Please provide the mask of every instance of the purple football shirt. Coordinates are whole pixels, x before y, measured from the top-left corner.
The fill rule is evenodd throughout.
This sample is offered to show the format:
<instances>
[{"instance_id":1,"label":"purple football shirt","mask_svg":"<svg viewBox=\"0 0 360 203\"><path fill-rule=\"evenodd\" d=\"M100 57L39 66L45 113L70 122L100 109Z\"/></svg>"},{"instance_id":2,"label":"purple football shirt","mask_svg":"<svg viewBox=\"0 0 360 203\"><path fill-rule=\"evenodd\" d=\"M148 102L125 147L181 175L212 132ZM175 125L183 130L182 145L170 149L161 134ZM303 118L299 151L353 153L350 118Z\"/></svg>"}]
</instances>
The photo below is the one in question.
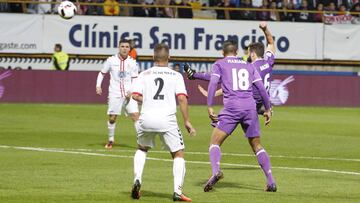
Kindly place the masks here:
<instances>
[{"instance_id":1,"label":"purple football shirt","mask_svg":"<svg viewBox=\"0 0 360 203\"><path fill-rule=\"evenodd\" d=\"M275 57L273 53L269 51L266 51L264 58L255 60L252 64L253 64L260 76L264 84L266 90L269 95L270 86L270 82L272 77L272 71L275 60ZM253 88L253 91L254 97L257 103L261 102L261 95L258 89L257 88Z\"/></svg>"},{"instance_id":2,"label":"purple football shirt","mask_svg":"<svg viewBox=\"0 0 360 203\"><path fill-rule=\"evenodd\" d=\"M261 81L261 77L255 69L253 65L244 61L241 59L234 56L229 56L224 58L217 61L214 65L211 73L211 77L218 77L219 81L221 81L221 85L223 92L223 98L224 108L230 110L232 109L237 110L247 110L256 109L255 102L253 96L253 83L257 81ZM208 105L211 106L213 101L212 95L209 95L208 100Z\"/></svg>"}]
</instances>

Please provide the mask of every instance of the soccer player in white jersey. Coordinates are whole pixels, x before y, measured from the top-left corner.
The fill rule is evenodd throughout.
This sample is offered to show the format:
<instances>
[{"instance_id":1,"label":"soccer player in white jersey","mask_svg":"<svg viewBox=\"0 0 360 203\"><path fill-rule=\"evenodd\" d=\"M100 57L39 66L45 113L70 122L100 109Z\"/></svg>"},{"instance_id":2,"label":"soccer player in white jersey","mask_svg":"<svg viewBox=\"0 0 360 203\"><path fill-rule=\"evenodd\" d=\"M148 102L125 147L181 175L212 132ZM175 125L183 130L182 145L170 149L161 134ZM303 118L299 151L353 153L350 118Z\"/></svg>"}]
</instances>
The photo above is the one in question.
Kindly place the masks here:
<instances>
[{"instance_id":1,"label":"soccer player in white jersey","mask_svg":"<svg viewBox=\"0 0 360 203\"><path fill-rule=\"evenodd\" d=\"M196 133L189 120L188 111L187 93L182 75L168 67L169 51L169 47L165 44L157 44L154 49L154 58L155 66L141 73L134 86L133 91L133 98L142 104L137 134L138 138L138 149L135 154L134 159L134 183L131 194L132 198L136 199L140 199L140 189L142 181L142 175L148 150L154 146L154 139L156 135L159 135L164 147L171 152L173 160L174 192L173 195L173 201L182 201L191 202L191 199L185 196L182 191L185 173L184 148L184 141L177 123L176 114L176 98L177 98L184 121L185 127L192 137Z\"/></svg>"},{"instance_id":2,"label":"soccer player in white jersey","mask_svg":"<svg viewBox=\"0 0 360 203\"><path fill-rule=\"evenodd\" d=\"M125 109L126 113L130 115L131 119L135 122L138 120L139 116L138 103L131 98L131 89L133 82L138 76L138 67L135 59L132 58L128 55L130 50L130 44L129 40L122 39L119 43L119 53L108 58L104 64L102 69L99 73L97 77L96 88L96 93L101 96L102 90L101 85L105 74L109 72L110 74L110 81L108 99L108 109L107 114L109 115L108 126L108 142L104 147L110 149L113 148L116 123L117 116L121 114L122 109Z\"/></svg>"}]
</instances>

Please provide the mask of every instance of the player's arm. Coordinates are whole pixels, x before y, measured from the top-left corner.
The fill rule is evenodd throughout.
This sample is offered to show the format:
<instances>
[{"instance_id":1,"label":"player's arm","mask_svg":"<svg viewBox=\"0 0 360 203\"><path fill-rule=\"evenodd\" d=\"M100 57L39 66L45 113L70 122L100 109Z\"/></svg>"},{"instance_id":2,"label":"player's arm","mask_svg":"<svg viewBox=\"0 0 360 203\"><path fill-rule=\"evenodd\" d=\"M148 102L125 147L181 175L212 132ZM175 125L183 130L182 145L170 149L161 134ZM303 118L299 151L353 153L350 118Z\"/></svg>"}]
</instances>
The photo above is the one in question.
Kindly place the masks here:
<instances>
[{"instance_id":1,"label":"player's arm","mask_svg":"<svg viewBox=\"0 0 360 203\"><path fill-rule=\"evenodd\" d=\"M195 130L190 122L189 118L188 109L188 104L187 95L183 94L179 94L178 93L177 98L182 116L184 121L185 127L190 135L191 136L195 136L196 134L196 130Z\"/></svg>"},{"instance_id":2,"label":"player's arm","mask_svg":"<svg viewBox=\"0 0 360 203\"><path fill-rule=\"evenodd\" d=\"M220 76L216 74L213 74L211 77L208 87L208 95L207 99L208 111L209 117L213 122L217 122L218 121L218 117L217 116L214 112L213 108L212 107L217 85L220 79Z\"/></svg>"},{"instance_id":3,"label":"player's arm","mask_svg":"<svg viewBox=\"0 0 360 203\"><path fill-rule=\"evenodd\" d=\"M200 85L198 85L198 87L199 91L204 95L202 96L208 97L208 93L207 90L206 90ZM220 96L224 93L223 92L222 89L218 89L217 91L216 89L215 96L215 97Z\"/></svg>"},{"instance_id":4,"label":"player's arm","mask_svg":"<svg viewBox=\"0 0 360 203\"><path fill-rule=\"evenodd\" d=\"M59 65L56 58L54 56L53 58L53 63L57 71L58 70L62 70Z\"/></svg>"},{"instance_id":5,"label":"player's arm","mask_svg":"<svg viewBox=\"0 0 360 203\"><path fill-rule=\"evenodd\" d=\"M102 94L102 90L101 85L105 75L110 69L111 66L110 61L111 60L107 59L102 69L98 74L96 82L96 94L100 95Z\"/></svg>"},{"instance_id":6,"label":"player's arm","mask_svg":"<svg viewBox=\"0 0 360 203\"><path fill-rule=\"evenodd\" d=\"M275 46L273 37L269 29L268 28L267 23L265 22L261 22L259 26L260 28L264 33L267 43L267 49L265 50L270 51L274 54L275 54Z\"/></svg>"},{"instance_id":7,"label":"player's arm","mask_svg":"<svg viewBox=\"0 0 360 203\"><path fill-rule=\"evenodd\" d=\"M270 123L271 117L271 106L269 96L267 93L265 88L260 78L259 80L255 80L253 83L254 85L259 91L261 95L263 103L265 107L265 111L263 115L264 115L265 119L265 125L268 125Z\"/></svg>"},{"instance_id":8,"label":"player's arm","mask_svg":"<svg viewBox=\"0 0 360 203\"><path fill-rule=\"evenodd\" d=\"M139 103L142 103L143 99L143 98L142 94L135 92L132 93L132 98Z\"/></svg>"},{"instance_id":9,"label":"player's arm","mask_svg":"<svg viewBox=\"0 0 360 203\"><path fill-rule=\"evenodd\" d=\"M142 75L140 74L136 81L135 80L133 84L132 85L132 93L131 95L133 99L139 103L142 103L143 99L143 94L142 96L144 84L141 82L144 81Z\"/></svg>"}]
</instances>

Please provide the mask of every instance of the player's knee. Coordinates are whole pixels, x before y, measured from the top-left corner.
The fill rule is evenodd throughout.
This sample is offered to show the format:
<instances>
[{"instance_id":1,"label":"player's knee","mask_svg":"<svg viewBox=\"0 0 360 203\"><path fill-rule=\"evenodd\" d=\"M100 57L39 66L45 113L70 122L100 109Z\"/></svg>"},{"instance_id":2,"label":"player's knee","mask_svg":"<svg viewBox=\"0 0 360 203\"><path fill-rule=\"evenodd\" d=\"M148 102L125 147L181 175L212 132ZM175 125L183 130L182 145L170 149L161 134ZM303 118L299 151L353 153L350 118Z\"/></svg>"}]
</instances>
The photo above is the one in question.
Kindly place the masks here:
<instances>
[{"instance_id":1,"label":"player's knee","mask_svg":"<svg viewBox=\"0 0 360 203\"><path fill-rule=\"evenodd\" d=\"M109 118L109 122L110 124L114 124L116 122L116 118L111 118L113 117Z\"/></svg>"},{"instance_id":2,"label":"player's knee","mask_svg":"<svg viewBox=\"0 0 360 203\"><path fill-rule=\"evenodd\" d=\"M172 158L177 158L178 157L183 158L184 156L184 151L182 150L178 150L180 151L172 152L171 151Z\"/></svg>"},{"instance_id":3,"label":"player's knee","mask_svg":"<svg viewBox=\"0 0 360 203\"><path fill-rule=\"evenodd\" d=\"M144 152L149 152L147 151L151 148L149 147L138 145L138 149Z\"/></svg>"}]
</instances>

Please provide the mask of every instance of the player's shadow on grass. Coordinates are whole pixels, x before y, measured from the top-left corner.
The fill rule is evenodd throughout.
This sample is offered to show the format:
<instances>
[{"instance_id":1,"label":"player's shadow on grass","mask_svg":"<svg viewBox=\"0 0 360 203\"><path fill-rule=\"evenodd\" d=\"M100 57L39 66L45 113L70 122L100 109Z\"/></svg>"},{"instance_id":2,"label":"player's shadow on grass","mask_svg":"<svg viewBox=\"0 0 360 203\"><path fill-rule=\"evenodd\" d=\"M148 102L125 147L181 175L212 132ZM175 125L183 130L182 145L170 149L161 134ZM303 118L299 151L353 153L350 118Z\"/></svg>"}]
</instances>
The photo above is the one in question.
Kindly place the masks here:
<instances>
[{"instance_id":1,"label":"player's shadow on grass","mask_svg":"<svg viewBox=\"0 0 360 203\"><path fill-rule=\"evenodd\" d=\"M137 146L133 145L121 144L116 144L116 142L113 146L113 148L118 149L137 149ZM88 144L88 146L92 147L96 147L101 146L102 148L104 147L106 143L98 143L96 144Z\"/></svg>"},{"instance_id":2,"label":"player's shadow on grass","mask_svg":"<svg viewBox=\"0 0 360 203\"><path fill-rule=\"evenodd\" d=\"M221 180L213 187L213 190L216 190L216 188L231 188L244 189L258 191L263 191L263 188L261 188L257 186L245 184L240 183L232 182ZM203 188L206 183L207 180L203 182L199 182L195 185L199 185L200 184Z\"/></svg>"},{"instance_id":3,"label":"player's shadow on grass","mask_svg":"<svg viewBox=\"0 0 360 203\"><path fill-rule=\"evenodd\" d=\"M141 194L140 201L143 198L148 198L148 197L160 199L172 200L172 194L166 193L156 192L144 190L141 190ZM125 192L121 192L126 195L128 195L131 199L130 194L130 193Z\"/></svg>"}]
</instances>

